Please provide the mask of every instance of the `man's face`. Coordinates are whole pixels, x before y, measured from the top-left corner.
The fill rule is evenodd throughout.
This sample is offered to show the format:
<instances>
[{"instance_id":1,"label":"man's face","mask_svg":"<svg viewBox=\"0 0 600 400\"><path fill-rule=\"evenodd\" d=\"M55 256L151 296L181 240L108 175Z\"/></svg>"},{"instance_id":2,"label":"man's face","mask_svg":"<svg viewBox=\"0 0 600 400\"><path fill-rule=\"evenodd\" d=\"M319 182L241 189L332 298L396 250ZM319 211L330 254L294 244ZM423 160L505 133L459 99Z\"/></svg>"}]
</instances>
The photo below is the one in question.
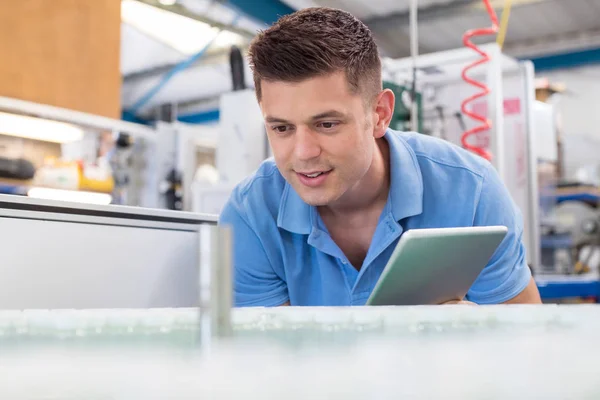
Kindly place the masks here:
<instances>
[{"instance_id":1,"label":"man's face","mask_svg":"<svg viewBox=\"0 0 600 400\"><path fill-rule=\"evenodd\" d=\"M311 205L318 206L328 205L340 199L364 177L372 162L375 143L373 128L376 116L372 110L366 108L362 96L351 92L344 72L308 79L299 83L279 82L261 82L262 97L260 103L270 143L278 169L305 202Z\"/></svg>"}]
</instances>

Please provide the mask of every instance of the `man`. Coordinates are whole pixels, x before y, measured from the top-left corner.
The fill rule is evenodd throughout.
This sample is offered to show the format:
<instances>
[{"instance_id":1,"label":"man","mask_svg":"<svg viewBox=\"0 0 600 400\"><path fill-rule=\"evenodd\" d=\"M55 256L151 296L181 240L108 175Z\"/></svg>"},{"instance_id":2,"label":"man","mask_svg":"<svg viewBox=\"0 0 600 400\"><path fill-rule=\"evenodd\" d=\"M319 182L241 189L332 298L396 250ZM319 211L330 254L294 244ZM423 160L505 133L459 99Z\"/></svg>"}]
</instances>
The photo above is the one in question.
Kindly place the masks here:
<instances>
[{"instance_id":1,"label":"man","mask_svg":"<svg viewBox=\"0 0 600 400\"><path fill-rule=\"evenodd\" d=\"M364 305L402 233L415 228L506 225L510 232L468 293L468 300L475 303L537 303L541 300L526 263L522 239L523 225L518 211L490 163L447 142L414 133L400 133L388 129L395 102L393 92L382 89L381 65L377 47L367 27L347 12L327 8L309 8L281 18L276 24L256 37L249 50L257 97L263 114L274 159L265 161L255 173L236 187L220 216L220 224L231 226L234 234L235 304L239 306L320 305Z\"/></svg>"}]
</instances>

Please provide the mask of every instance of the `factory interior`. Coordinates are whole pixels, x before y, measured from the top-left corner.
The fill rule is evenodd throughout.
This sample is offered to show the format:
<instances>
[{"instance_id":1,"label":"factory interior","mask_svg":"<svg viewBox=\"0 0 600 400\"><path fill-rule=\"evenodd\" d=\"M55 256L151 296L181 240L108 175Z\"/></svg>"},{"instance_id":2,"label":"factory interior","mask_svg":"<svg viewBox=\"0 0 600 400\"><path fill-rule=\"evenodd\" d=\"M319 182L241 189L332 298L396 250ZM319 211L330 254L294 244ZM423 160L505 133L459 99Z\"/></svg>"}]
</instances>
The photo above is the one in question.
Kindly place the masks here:
<instances>
[{"instance_id":1,"label":"factory interior","mask_svg":"<svg viewBox=\"0 0 600 400\"><path fill-rule=\"evenodd\" d=\"M600 0L21 0L0 4L0 47L5 56L0 64L0 256L0 399L385 399L599 399L597 335L600 331L600 94ZM513 305L405 304L340 306L236 307L234 299L236 267L231 229L219 223L219 216L236 187L273 156L247 55L252 41L282 17L313 6L346 10L369 27L380 53L383 86L396 96L389 128L446 141L490 162L522 216L524 256L542 303Z\"/></svg>"}]
</instances>

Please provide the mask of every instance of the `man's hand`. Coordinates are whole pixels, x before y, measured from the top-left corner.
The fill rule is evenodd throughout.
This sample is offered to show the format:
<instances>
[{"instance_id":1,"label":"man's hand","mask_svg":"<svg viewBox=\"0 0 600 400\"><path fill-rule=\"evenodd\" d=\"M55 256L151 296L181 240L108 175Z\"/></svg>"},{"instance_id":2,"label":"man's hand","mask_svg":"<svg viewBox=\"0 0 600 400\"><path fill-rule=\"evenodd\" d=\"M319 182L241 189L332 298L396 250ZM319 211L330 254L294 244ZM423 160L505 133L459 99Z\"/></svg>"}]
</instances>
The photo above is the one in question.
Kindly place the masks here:
<instances>
[{"instance_id":1,"label":"man's hand","mask_svg":"<svg viewBox=\"0 0 600 400\"><path fill-rule=\"evenodd\" d=\"M533 278L531 278L526 288L522 292L512 299L507 301L501 304L542 304L538 288ZM452 304L475 305L477 304L469 301L459 300L452 300L441 304L443 305Z\"/></svg>"},{"instance_id":2,"label":"man's hand","mask_svg":"<svg viewBox=\"0 0 600 400\"><path fill-rule=\"evenodd\" d=\"M462 305L471 305L471 306L476 305L478 304L469 301L463 300L451 300L440 304L443 305L453 305L457 304Z\"/></svg>"}]
</instances>

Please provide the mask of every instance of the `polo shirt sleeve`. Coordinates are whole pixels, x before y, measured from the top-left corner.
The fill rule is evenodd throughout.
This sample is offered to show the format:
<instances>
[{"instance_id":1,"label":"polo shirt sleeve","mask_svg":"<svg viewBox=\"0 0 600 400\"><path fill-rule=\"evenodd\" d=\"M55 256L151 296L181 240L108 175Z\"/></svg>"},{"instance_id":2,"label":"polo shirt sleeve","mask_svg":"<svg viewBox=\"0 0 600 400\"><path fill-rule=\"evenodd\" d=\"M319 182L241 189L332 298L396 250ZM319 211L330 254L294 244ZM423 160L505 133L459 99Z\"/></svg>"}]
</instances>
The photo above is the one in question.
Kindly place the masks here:
<instances>
[{"instance_id":1,"label":"polo shirt sleeve","mask_svg":"<svg viewBox=\"0 0 600 400\"><path fill-rule=\"evenodd\" d=\"M236 307L263 306L280 306L289 300L286 283L275 272L259 237L252 227L247 215L230 199L221 213L219 219L219 225L229 226L232 231L233 245L232 243L233 259L234 289L234 302Z\"/></svg>"},{"instance_id":2,"label":"polo shirt sleeve","mask_svg":"<svg viewBox=\"0 0 600 400\"><path fill-rule=\"evenodd\" d=\"M502 225L508 227L508 232L489 262L474 283L466 296L469 300L479 304L495 304L502 303L513 298L525 289L531 278L531 272L527 264L525 247L522 239L523 233L523 222L521 213L504 185L501 181L495 169L490 164L483 178L479 199L475 212L474 221L474 226L483 226Z\"/></svg>"}]
</instances>

